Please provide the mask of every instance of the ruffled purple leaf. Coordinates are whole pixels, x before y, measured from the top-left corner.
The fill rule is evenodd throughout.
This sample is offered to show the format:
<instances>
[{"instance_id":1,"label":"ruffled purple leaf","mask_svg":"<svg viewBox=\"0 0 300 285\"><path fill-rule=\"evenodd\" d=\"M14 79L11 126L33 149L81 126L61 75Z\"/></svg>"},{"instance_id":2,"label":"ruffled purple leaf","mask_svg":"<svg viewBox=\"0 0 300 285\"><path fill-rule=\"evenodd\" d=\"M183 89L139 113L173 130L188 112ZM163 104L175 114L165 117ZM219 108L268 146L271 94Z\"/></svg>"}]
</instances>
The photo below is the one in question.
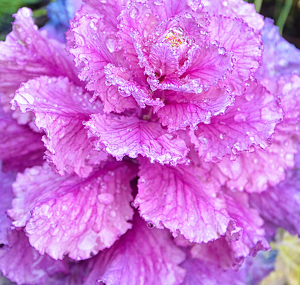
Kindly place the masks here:
<instances>
[{"instance_id":1,"label":"ruffled purple leaf","mask_svg":"<svg viewBox=\"0 0 300 285\"><path fill-rule=\"evenodd\" d=\"M189 125L191 129L196 129L198 124L202 122L206 124L210 123L212 117L225 112L228 107L233 104L234 98L228 90L215 87L211 87L209 90L200 94L189 94L181 92L166 92L163 94L164 98L165 106L157 111L158 116L162 125L167 126L169 131L172 131L180 129L186 129Z\"/></svg>"},{"instance_id":2,"label":"ruffled purple leaf","mask_svg":"<svg viewBox=\"0 0 300 285\"><path fill-rule=\"evenodd\" d=\"M168 134L158 123L145 121L133 116L132 117L118 116L111 117L104 115L96 114L91 116L92 120L88 121L86 125L89 129L89 137L96 137L96 150L98 147L98 143L103 144L106 146L106 151L115 157L120 160L126 155L135 159L140 154L147 157L152 161L157 161L163 164L174 164L186 162L186 157L188 150L184 141L184 140L175 134Z\"/></svg>"},{"instance_id":3,"label":"ruffled purple leaf","mask_svg":"<svg viewBox=\"0 0 300 285\"><path fill-rule=\"evenodd\" d=\"M269 253L264 253L267 255L262 257L260 256L253 258L250 257L246 259L246 261L238 271L230 269L226 271L219 267L213 263L204 261L200 259L189 257L180 265L186 269L186 275L182 285L217 285L222 284L243 285L247 284L256 285L260 284L264 277L268 275L274 269L274 265L276 254L277 253L273 251Z\"/></svg>"},{"instance_id":4,"label":"ruffled purple leaf","mask_svg":"<svg viewBox=\"0 0 300 285\"><path fill-rule=\"evenodd\" d=\"M12 208L9 212L9 216L14 220L13 225L17 227L24 227L31 244L42 254L46 253L55 259L61 259L66 255L75 260L86 259L103 249L109 247L124 233L131 228L131 224L127 222L132 217L133 211L129 204L132 199L129 182L135 175L133 168L121 163L112 162L104 164L93 172L86 180L75 175L62 177L52 172L46 164L42 167L35 167L25 170L24 174L18 174L17 179L13 187L15 196Z\"/></svg>"},{"instance_id":5,"label":"ruffled purple leaf","mask_svg":"<svg viewBox=\"0 0 300 285\"><path fill-rule=\"evenodd\" d=\"M90 13L94 13L103 19L103 24L111 29L115 30L117 29L118 21L118 16L121 12L121 11L128 1L126 0L117 0L105 1L105 0L100 2L97 0L86 0L84 1L86 5L84 6L87 10L86 12ZM78 10L77 13L79 13Z\"/></svg>"},{"instance_id":6,"label":"ruffled purple leaf","mask_svg":"<svg viewBox=\"0 0 300 285\"><path fill-rule=\"evenodd\" d=\"M238 240L232 242L230 246L235 254L235 260L241 260L249 256L255 256L259 250L269 250L270 246L264 236L265 232L263 228L264 223L256 209L250 207L248 195L245 193L236 192L228 190L224 192L227 208L227 210L232 218L236 221L236 227L242 228L241 235Z\"/></svg>"},{"instance_id":7,"label":"ruffled purple leaf","mask_svg":"<svg viewBox=\"0 0 300 285\"><path fill-rule=\"evenodd\" d=\"M278 227L282 227L288 231L292 234L296 234L300 235L299 225L300 209L300 193L299 189L300 175L298 168L299 163L295 166L295 170L290 170L288 171L286 179L280 183L274 186L270 187L265 191L261 193L252 193L250 196L250 200L251 206L256 208L261 216L264 220L269 231L273 231L273 234L275 234ZM298 155L297 154L299 160L299 153Z\"/></svg>"},{"instance_id":8,"label":"ruffled purple leaf","mask_svg":"<svg viewBox=\"0 0 300 285\"><path fill-rule=\"evenodd\" d=\"M166 70L167 66L166 63L162 62L162 55L164 52L161 45L157 45L160 47L156 52L157 62L153 69L159 70L155 72L161 75L163 79L159 80L160 84L154 81L154 85L151 85L151 81L149 82L153 90L157 89L164 90L172 90L180 92L193 93L201 93L206 90L211 86L216 84L219 80L223 80L226 76L226 73L231 70L231 59L230 55L227 55L225 49L212 45L207 44L206 46L193 46L188 52L187 58L182 68L175 66L171 70ZM172 60L168 58L163 59L171 65ZM170 46L165 44L170 49L176 54L177 54ZM171 75L177 70L179 74ZM151 63L151 53L149 60ZM171 73L169 77L167 71ZM160 65L164 64L164 68Z\"/></svg>"},{"instance_id":9,"label":"ruffled purple leaf","mask_svg":"<svg viewBox=\"0 0 300 285\"><path fill-rule=\"evenodd\" d=\"M147 3L151 8L154 14L159 16L159 22L181 15L185 15L184 14L193 16L203 25L207 24L207 17L206 13L204 13L202 9L203 7L199 1L191 1L185 0L181 1L171 0L152 0Z\"/></svg>"},{"instance_id":10,"label":"ruffled purple leaf","mask_svg":"<svg viewBox=\"0 0 300 285\"><path fill-rule=\"evenodd\" d=\"M6 41L0 43L0 72L1 76L0 91L7 94L12 93L18 88L21 82L25 82L29 79L42 75L55 76L68 76L74 83L80 83L76 73L74 66L70 57L68 57L64 49L64 45L54 40L48 40L44 34L39 32L31 17L32 13L30 9L26 8L21 8L15 16L15 20L13 24L13 31L6 37Z\"/></svg>"},{"instance_id":11,"label":"ruffled purple leaf","mask_svg":"<svg viewBox=\"0 0 300 285\"><path fill-rule=\"evenodd\" d=\"M232 73L221 83L225 86L230 87L234 94L240 95L243 91L243 83L249 79L253 75L260 65L262 54L262 45L261 36L253 31L242 19L235 18L233 19L220 15L218 16L211 17L211 23L209 27L210 35L210 41L218 43L220 46L224 47L226 52L232 52L232 55L234 66Z\"/></svg>"},{"instance_id":12,"label":"ruffled purple leaf","mask_svg":"<svg viewBox=\"0 0 300 285\"><path fill-rule=\"evenodd\" d=\"M200 244L196 244L191 248L191 253L194 258L198 258L208 262L214 263L224 269L232 268L232 269L240 267L244 260L248 256L255 256L259 250L267 250L270 248L264 236L263 221L259 216L257 211L254 209L249 207L248 198L246 193L233 192L229 190L224 192L224 198L226 202L226 208L231 218L236 221L236 228L235 239L228 239L228 236L224 236L219 239L218 240Z\"/></svg>"},{"instance_id":13,"label":"ruffled purple leaf","mask_svg":"<svg viewBox=\"0 0 300 285\"><path fill-rule=\"evenodd\" d=\"M282 93L279 95L281 100L281 105L283 109L284 113L284 124L292 125L296 124L300 122L300 98L299 94L300 90L300 77L296 75L293 75L282 87Z\"/></svg>"},{"instance_id":14,"label":"ruffled purple leaf","mask_svg":"<svg viewBox=\"0 0 300 285\"><path fill-rule=\"evenodd\" d=\"M43 284L52 276L57 273L68 273L68 269L65 261L55 261L47 255L41 256L29 243L28 239L22 231L13 230L9 234L9 247L0 249L0 270L4 276L17 283L18 284Z\"/></svg>"},{"instance_id":15,"label":"ruffled purple leaf","mask_svg":"<svg viewBox=\"0 0 300 285\"><path fill-rule=\"evenodd\" d=\"M242 18L249 26L253 28L255 32L259 32L264 26L264 17L256 12L255 7L253 3L248 3L242 0L221 1L217 0L203 0L201 1L204 5L204 10L207 11L211 15L217 15L215 16L221 15L233 18L237 17L238 18Z\"/></svg>"},{"instance_id":16,"label":"ruffled purple leaf","mask_svg":"<svg viewBox=\"0 0 300 285\"><path fill-rule=\"evenodd\" d=\"M95 91L94 96L99 96L103 102L104 106L104 111L108 113L113 111L114 112L120 113L129 108L136 108L136 101L131 97L124 97L119 94L117 87L107 85L104 71L104 67L110 63L118 65L122 57L122 52L118 50L117 46L116 29L114 26L105 26L104 19L93 11L89 11L84 8L77 13L75 18L71 23L71 28L67 35L69 39L68 44L70 53L74 55L76 66L80 67L81 71L79 77L82 80L87 80L88 82L86 88L91 91Z\"/></svg>"},{"instance_id":17,"label":"ruffled purple leaf","mask_svg":"<svg viewBox=\"0 0 300 285\"><path fill-rule=\"evenodd\" d=\"M242 96L236 97L234 106L229 107L226 113L211 118L211 124L199 124L197 130L190 132L191 139L198 151L199 156L203 157L206 162L221 160L225 154L234 155L241 151L248 150L254 144L259 146L265 148L269 145L268 141L273 133L276 125L282 120L282 111L274 96L269 93L263 86L256 82L249 81L249 85Z\"/></svg>"},{"instance_id":18,"label":"ruffled purple leaf","mask_svg":"<svg viewBox=\"0 0 300 285\"><path fill-rule=\"evenodd\" d=\"M47 149L46 153L48 162L55 165L59 174L76 172L80 177L87 177L92 170L92 166L89 160L91 156L94 156L94 163L99 164L101 160L106 160L107 153L93 151L92 140L87 138L87 131L84 127L83 123L88 120L91 113L103 111L99 102L91 104L89 100L92 96L81 88L75 85L66 78L60 77L56 78L46 77L41 77L29 81L21 86L17 91L12 103L14 108L19 107L23 113L30 111L34 112L35 116L35 122L38 128L44 130L46 134L43 138L44 143Z\"/></svg>"},{"instance_id":19,"label":"ruffled purple leaf","mask_svg":"<svg viewBox=\"0 0 300 285\"><path fill-rule=\"evenodd\" d=\"M275 134L272 145L265 150L258 148L251 148L248 154L246 151L238 156L235 161L230 160L229 157L224 157L222 161L213 166L213 175L218 178L218 180L225 184L231 189L241 191L245 190L250 193L255 192L261 192L285 179L287 169L294 167L294 154L298 151L294 141L285 134Z\"/></svg>"},{"instance_id":20,"label":"ruffled purple leaf","mask_svg":"<svg viewBox=\"0 0 300 285\"><path fill-rule=\"evenodd\" d=\"M34 165L41 165L43 161L43 154L45 149L41 140L42 139L42 135L38 133L34 132L27 126L23 125L19 125L16 120L13 119L10 114L5 114L0 106L0 158L2 161L2 165L4 170L12 170L23 171L26 167L30 167Z\"/></svg>"},{"instance_id":21,"label":"ruffled purple leaf","mask_svg":"<svg viewBox=\"0 0 300 285\"><path fill-rule=\"evenodd\" d=\"M145 77L142 69L138 66L139 60L132 38L132 33L134 31L145 38L145 41L149 40L149 37L153 32L159 23L156 15L152 12L147 3L142 3L133 1L124 7L119 17L120 22L118 36L120 37L120 41L119 45L124 51L124 57L130 66L131 71L142 78Z\"/></svg>"},{"instance_id":22,"label":"ruffled purple leaf","mask_svg":"<svg viewBox=\"0 0 300 285\"><path fill-rule=\"evenodd\" d=\"M145 87L143 87L134 81L130 80L130 71L124 68L120 68L115 66L111 64L109 64L103 68L106 75L107 85L113 85L118 87L118 91L121 96L125 97L132 96L136 100L138 104L141 108L145 108L147 105L160 107L164 106L163 102L157 98L156 100L152 98L152 92Z\"/></svg>"},{"instance_id":23,"label":"ruffled purple leaf","mask_svg":"<svg viewBox=\"0 0 300 285\"><path fill-rule=\"evenodd\" d=\"M145 220L150 222L159 228L168 228L175 236L179 231L188 240L199 243L214 240L225 234L227 230L230 232L234 230L234 220L231 219L227 212L224 199L218 195L219 185L216 181L211 179L209 173L200 168L184 166L171 167L158 164L152 164L146 160L142 160L140 166L138 186L138 194L135 200L135 205L139 207L140 214Z\"/></svg>"},{"instance_id":24,"label":"ruffled purple leaf","mask_svg":"<svg viewBox=\"0 0 300 285\"><path fill-rule=\"evenodd\" d=\"M187 61L187 66L185 72L180 76L183 78L187 76L190 79L195 79L199 78L204 86L208 86L215 85L219 80L224 79L227 72L231 70L231 55L226 53L226 51L223 47L219 47L216 45L211 44L207 44L207 46L196 47L191 49Z\"/></svg>"},{"instance_id":25,"label":"ruffled purple leaf","mask_svg":"<svg viewBox=\"0 0 300 285\"><path fill-rule=\"evenodd\" d=\"M8 245L9 231L10 231L11 221L7 216L6 211L11 207L11 203L13 196L12 187L12 183L14 182L16 174L12 172L7 173L3 173L1 167L1 163L0 165L0 182L1 180L0 189L1 196L0 213L0 242L1 246Z\"/></svg>"},{"instance_id":26,"label":"ruffled purple leaf","mask_svg":"<svg viewBox=\"0 0 300 285\"><path fill-rule=\"evenodd\" d=\"M280 87L276 92L280 99L284 114L283 121L276 125L275 132L271 139L272 144L264 150L250 147L249 153L242 153L234 162L225 157L219 164L215 165L214 176L218 176L220 183L226 183L227 187L232 189L245 190L249 192L260 192L266 190L269 186L274 186L285 179L287 169L294 167L294 154L298 152L299 132L298 133L299 126L298 105L296 102L298 101L299 77L295 75L288 81L280 82ZM215 171L218 168L221 172Z\"/></svg>"},{"instance_id":27,"label":"ruffled purple leaf","mask_svg":"<svg viewBox=\"0 0 300 285\"><path fill-rule=\"evenodd\" d=\"M84 285L103 282L107 285L122 284L134 285L145 284L151 284L164 285L162 284L178 285L182 282L186 271L178 265L184 261L185 257L184 252L177 247L173 242L170 235L167 230L149 229L144 222L135 214L133 221L133 228L123 236L109 249L103 251L95 258L91 273L85 281Z\"/></svg>"}]
</instances>

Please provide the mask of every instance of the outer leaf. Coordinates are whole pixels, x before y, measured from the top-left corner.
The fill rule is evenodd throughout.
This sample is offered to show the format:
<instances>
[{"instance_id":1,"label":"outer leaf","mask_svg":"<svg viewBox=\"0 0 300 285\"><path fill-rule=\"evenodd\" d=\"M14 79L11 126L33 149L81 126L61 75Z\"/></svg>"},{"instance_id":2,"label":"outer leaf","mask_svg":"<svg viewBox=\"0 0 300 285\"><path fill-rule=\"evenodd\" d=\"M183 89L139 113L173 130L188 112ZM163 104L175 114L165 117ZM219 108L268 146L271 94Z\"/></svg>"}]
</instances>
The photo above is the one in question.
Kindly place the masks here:
<instances>
[{"instance_id":1,"label":"outer leaf","mask_svg":"<svg viewBox=\"0 0 300 285\"><path fill-rule=\"evenodd\" d=\"M0 248L0 269L3 275L11 280L20 284L43 284L52 275L56 273L67 273L68 271L65 261L55 261L47 255L42 256L29 244L28 239L23 232L11 231L9 234L9 248Z\"/></svg>"},{"instance_id":2,"label":"outer leaf","mask_svg":"<svg viewBox=\"0 0 300 285\"><path fill-rule=\"evenodd\" d=\"M3 169L8 170L12 170L23 171L26 167L30 167L34 165L38 165L42 164L43 160L43 154L45 149L41 140L43 135L32 131L28 126L20 125L12 118L10 114L5 114L0 106L0 158L2 161Z\"/></svg>"},{"instance_id":3,"label":"outer leaf","mask_svg":"<svg viewBox=\"0 0 300 285\"><path fill-rule=\"evenodd\" d=\"M8 245L9 233L11 224L11 220L7 217L6 211L11 207L11 202L13 197L12 186L13 181L14 183L15 177L15 173L3 173L1 167L0 170L0 182L1 180L0 189L1 196L0 213L0 243L3 247L4 245Z\"/></svg>"},{"instance_id":4,"label":"outer leaf","mask_svg":"<svg viewBox=\"0 0 300 285\"><path fill-rule=\"evenodd\" d=\"M238 271L234 270L230 270L225 271L217 266L213 263L206 262L199 259L189 257L181 266L186 269L187 273L182 285L218 285L222 282L221 284L243 285L247 284L256 285L260 284L261 280L266 276L273 270L274 266L273 266L276 255L273 250L269 255L253 259L252 258L248 258L242 267Z\"/></svg>"},{"instance_id":5,"label":"outer leaf","mask_svg":"<svg viewBox=\"0 0 300 285\"><path fill-rule=\"evenodd\" d=\"M272 82L276 82L281 77L290 78L294 73L300 75L299 63L300 61L300 51L295 46L291 44L287 41L279 34L279 30L278 26L274 25L274 21L266 17L264 26L262 30L262 36L264 47L263 57L263 61L261 66L256 73L255 76L260 79L271 79Z\"/></svg>"},{"instance_id":6,"label":"outer leaf","mask_svg":"<svg viewBox=\"0 0 300 285\"><path fill-rule=\"evenodd\" d=\"M75 85L66 78L58 77L59 78L39 77L41 78L31 80L21 86L18 90L12 102L13 107L20 107L22 112L33 111L35 115L35 119L37 127L44 130L46 134L43 138L47 150L46 154L49 162L55 165L60 175L64 175L65 172L70 173L75 172L82 177L87 177L92 170L92 163L98 164L101 160L105 160L107 155L102 152L96 153L93 149L92 142L87 136L87 131L84 127L83 123L89 119L89 114L102 111L101 105L96 103L92 104L88 101L91 97L89 93L84 92L82 88ZM90 156L94 156L94 161L89 162Z\"/></svg>"},{"instance_id":7,"label":"outer leaf","mask_svg":"<svg viewBox=\"0 0 300 285\"><path fill-rule=\"evenodd\" d=\"M0 91L5 93L14 92L19 86L21 82L26 82L27 80L40 75L57 76L67 76L76 83L80 83L76 74L76 70L71 60L67 55L62 44L54 40L48 40L43 34L39 32L31 17L32 13L30 9L26 8L21 8L15 16L16 20L13 24L13 31L6 37L6 41L0 43L0 72L1 76Z\"/></svg>"},{"instance_id":8,"label":"outer leaf","mask_svg":"<svg viewBox=\"0 0 300 285\"><path fill-rule=\"evenodd\" d=\"M185 259L185 254L178 248L174 244L167 230L149 229L143 221L136 215L133 221L133 228L117 241L111 248L100 253L95 260L91 273L85 281L84 285L92 284L97 281L105 283L107 285L125 284L132 285L142 285L153 284L162 285L166 284L175 285L179 285L183 280L185 272L182 268L178 266Z\"/></svg>"},{"instance_id":9,"label":"outer leaf","mask_svg":"<svg viewBox=\"0 0 300 285\"><path fill-rule=\"evenodd\" d=\"M295 144L286 134L276 134L276 136L271 146L265 150L252 148L249 153L244 152L234 161L230 160L229 157L224 157L222 161L214 166L214 176L218 177L219 181L223 181L229 188L241 191L244 189L248 192L261 192L265 190L270 186L274 186L286 178L286 169L294 167L294 155L297 151Z\"/></svg>"},{"instance_id":10,"label":"outer leaf","mask_svg":"<svg viewBox=\"0 0 300 285\"><path fill-rule=\"evenodd\" d=\"M276 125L282 120L282 111L274 96L269 93L266 89L256 82L249 82L250 85L242 96L237 97L234 106L229 107L225 114L213 117L210 124L198 124L198 130L190 133L193 142L198 150L199 156L203 156L204 160L208 162L221 160L224 155L229 154L235 154L240 151L248 150L251 146L255 144L265 148L269 145L268 141L273 133Z\"/></svg>"},{"instance_id":11,"label":"outer leaf","mask_svg":"<svg viewBox=\"0 0 300 285\"><path fill-rule=\"evenodd\" d=\"M26 169L24 174L19 174L14 185L14 194L13 207L9 212L10 217L14 220L13 224L17 227L24 227L31 243L41 254L48 253L53 259L61 259L67 254L74 260L86 259L103 249L112 245L120 235L124 234L132 226L127 221L132 217L133 211L129 205L132 198L129 182L133 177L134 169L130 169L122 163L113 163L102 164L103 168L96 171L87 179L82 179L75 175L65 177L61 177L51 171L47 165Z\"/></svg>"},{"instance_id":12,"label":"outer leaf","mask_svg":"<svg viewBox=\"0 0 300 285\"><path fill-rule=\"evenodd\" d=\"M271 234L275 233L277 228L280 227L284 228L292 234L296 234L300 235L299 223L300 211L299 202L300 204L300 195L299 188L300 174L298 169L289 171L285 180L275 186L269 188L261 194L256 193L250 194L250 201L251 205L257 209L264 220L268 229L271 230ZM299 163L295 166L298 167ZM298 157L299 160L299 154Z\"/></svg>"},{"instance_id":13,"label":"outer leaf","mask_svg":"<svg viewBox=\"0 0 300 285\"><path fill-rule=\"evenodd\" d=\"M218 196L219 184L215 181L210 179L210 175L202 169L185 166L170 167L157 164L152 164L145 160L141 160L138 185L138 194L135 200L136 205L139 205L139 211L144 219L152 223L159 228L168 228L175 236L177 231L183 234L185 238L193 242L199 243L214 240L225 234L228 228L229 234L234 230L234 222L229 216L226 210L225 200Z\"/></svg>"},{"instance_id":14,"label":"outer leaf","mask_svg":"<svg viewBox=\"0 0 300 285\"><path fill-rule=\"evenodd\" d=\"M194 258L198 258L208 262L211 262L224 269L232 268L233 269L239 268L244 261L248 256L255 256L259 250L267 250L271 248L264 237L263 220L259 217L258 212L254 209L249 207L248 198L247 194L229 191L225 191L224 196L226 203L226 208L231 218L235 220L237 228L240 230L236 240L229 240L228 237L222 237L218 240L207 243L195 244L191 250L191 253Z\"/></svg>"}]
</instances>

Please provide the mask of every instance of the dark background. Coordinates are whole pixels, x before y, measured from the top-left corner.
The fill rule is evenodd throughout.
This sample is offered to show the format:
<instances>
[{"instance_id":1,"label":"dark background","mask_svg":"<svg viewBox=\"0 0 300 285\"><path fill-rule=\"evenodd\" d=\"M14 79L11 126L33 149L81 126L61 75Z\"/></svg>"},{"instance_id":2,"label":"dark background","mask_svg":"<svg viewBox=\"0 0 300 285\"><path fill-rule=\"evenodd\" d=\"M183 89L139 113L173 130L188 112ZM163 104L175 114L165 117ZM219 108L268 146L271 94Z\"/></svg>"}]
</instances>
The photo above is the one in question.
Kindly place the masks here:
<instances>
[{"instance_id":1,"label":"dark background","mask_svg":"<svg viewBox=\"0 0 300 285\"><path fill-rule=\"evenodd\" d=\"M283 37L291 43L292 43L298 48L300 48L300 0L294 0L290 11L283 29ZM278 1L270 0L263 0L263 1L260 13L266 17L272 18L276 22L283 7L286 1L282 0L276 0Z\"/></svg>"}]
</instances>

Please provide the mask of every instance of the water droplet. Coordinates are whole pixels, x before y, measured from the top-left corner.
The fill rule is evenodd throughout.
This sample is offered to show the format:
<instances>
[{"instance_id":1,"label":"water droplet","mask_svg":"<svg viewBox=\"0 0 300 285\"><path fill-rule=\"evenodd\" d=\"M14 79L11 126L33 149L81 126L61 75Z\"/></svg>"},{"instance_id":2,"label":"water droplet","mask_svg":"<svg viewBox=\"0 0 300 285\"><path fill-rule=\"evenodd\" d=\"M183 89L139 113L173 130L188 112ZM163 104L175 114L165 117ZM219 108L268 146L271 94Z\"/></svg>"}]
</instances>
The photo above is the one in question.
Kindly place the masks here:
<instances>
[{"instance_id":1,"label":"water droplet","mask_svg":"<svg viewBox=\"0 0 300 285\"><path fill-rule=\"evenodd\" d=\"M248 114L243 113L239 113L234 116L234 120L237 122L245 122L248 116Z\"/></svg>"},{"instance_id":2,"label":"water droplet","mask_svg":"<svg viewBox=\"0 0 300 285\"><path fill-rule=\"evenodd\" d=\"M220 139L222 139L222 140L226 138L226 134L225 133L221 133L220 135Z\"/></svg>"},{"instance_id":3,"label":"water droplet","mask_svg":"<svg viewBox=\"0 0 300 285\"><path fill-rule=\"evenodd\" d=\"M132 203L131 201L131 206L134 208L138 208L139 205L140 204L134 201Z\"/></svg>"},{"instance_id":4,"label":"water droplet","mask_svg":"<svg viewBox=\"0 0 300 285\"><path fill-rule=\"evenodd\" d=\"M269 108L268 107L264 107L263 109L262 107L261 113L262 119L266 121L272 121L273 117L273 115Z\"/></svg>"},{"instance_id":5,"label":"water droplet","mask_svg":"<svg viewBox=\"0 0 300 285\"><path fill-rule=\"evenodd\" d=\"M106 46L110 52L112 52L116 51L117 45L117 41L115 36L113 35L109 35L106 37L105 44L106 42Z\"/></svg>"},{"instance_id":6,"label":"water droplet","mask_svg":"<svg viewBox=\"0 0 300 285\"><path fill-rule=\"evenodd\" d=\"M254 94L252 93L248 94L250 93L246 93L246 98L249 102L250 101L254 98ZM249 86L249 84L247 83L244 84L247 86Z\"/></svg>"},{"instance_id":7,"label":"water droplet","mask_svg":"<svg viewBox=\"0 0 300 285\"><path fill-rule=\"evenodd\" d=\"M73 24L73 28L77 28L80 24L79 21L74 21Z\"/></svg>"},{"instance_id":8,"label":"water droplet","mask_svg":"<svg viewBox=\"0 0 300 285\"><path fill-rule=\"evenodd\" d=\"M31 37L27 37L25 40L26 43L28 44L32 43L32 41Z\"/></svg>"},{"instance_id":9,"label":"water droplet","mask_svg":"<svg viewBox=\"0 0 300 285\"><path fill-rule=\"evenodd\" d=\"M156 27L155 33L158 37L159 36L163 33L163 29L160 25L157 29Z\"/></svg>"},{"instance_id":10,"label":"water droplet","mask_svg":"<svg viewBox=\"0 0 300 285\"><path fill-rule=\"evenodd\" d=\"M113 210L110 211L110 216L114 218L115 216L116 218L117 213Z\"/></svg>"},{"instance_id":11,"label":"water droplet","mask_svg":"<svg viewBox=\"0 0 300 285\"><path fill-rule=\"evenodd\" d=\"M97 27L94 21L91 21L90 23L90 27L94 30L96 31L97 29Z\"/></svg>"},{"instance_id":12,"label":"water droplet","mask_svg":"<svg viewBox=\"0 0 300 285\"><path fill-rule=\"evenodd\" d=\"M154 2L155 4L160 6L161 5L165 2L162 0L155 0Z\"/></svg>"},{"instance_id":13,"label":"water droplet","mask_svg":"<svg viewBox=\"0 0 300 285\"><path fill-rule=\"evenodd\" d=\"M283 68L284 67L288 66L289 62L287 60L283 59L279 60L279 66L280 64Z\"/></svg>"},{"instance_id":14,"label":"water droplet","mask_svg":"<svg viewBox=\"0 0 300 285\"><path fill-rule=\"evenodd\" d=\"M22 15L25 17L30 17L31 14L29 9L27 8L23 8L22 11Z\"/></svg>"},{"instance_id":15,"label":"water droplet","mask_svg":"<svg viewBox=\"0 0 300 285\"><path fill-rule=\"evenodd\" d=\"M198 137L199 141L206 146L208 145L208 141L206 137L202 134L201 133Z\"/></svg>"},{"instance_id":16,"label":"water droplet","mask_svg":"<svg viewBox=\"0 0 300 285\"><path fill-rule=\"evenodd\" d=\"M137 8L133 7L130 11L129 13L131 18L133 18L133 19L137 17L139 13L139 10Z\"/></svg>"},{"instance_id":17,"label":"water droplet","mask_svg":"<svg viewBox=\"0 0 300 285\"><path fill-rule=\"evenodd\" d=\"M107 205L111 204L114 200L114 196L112 194L108 193L102 193L98 195L98 201L102 204Z\"/></svg>"},{"instance_id":18,"label":"water droplet","mask_svg":"<svg viewBox=\"0 0 300 285\"><path fill-rule=\"evenodd\" d=\"M20 65L25 65L26 64L26 60L22 59L23 58L18 58L16 61L17 64Z\"/></svg>"},{"instance_id":19,"label":"water droplet","mask_svg":"<svg viewBox=\"0 0 300 285\"><path fill-rule=\"evenodd\" d=\"M248 150L249 153L251 153L255 151L255 147L254 146L250 146Z\"/></svg>"},{"instance_id":20,"label":"water droplet","mask_svg":"<svg viewBox=\"0 0 300 285\"><path fill-rule=\"evenodd\" d=\"M61 209L63 212L67 211L68 209L67 205L63 205Z\"/></svg>"},{"instance_id":21,"label":"water droplet","mask_svg":"<svg viewBox=\"0 0 300 285\"><path fill-rule=\"evenodd\" d=\"M151 222L148 222L147 224L148 228L152 229L156 226Z\"/></svg>"},{"instance_id":22,"label":"water droplet","mask_svg":"<svg viewBox=\"0 0 300 285\"><path fill-rule=\"evenodd\" d=\"M220 55L224 55L226 53L226 49L224 47L220 47L219 49L218 47L218 52Z\"/></svg>"},{"instance_id":23,"label":"water droplet","mask_svg":"<svg viewBox=\"0 0 300 285\"><path fill-rule=\"evenodd\" d=\"M83 54L79 55L79 60L80 60L86 65L88 65L89 61L88 60L85 56L86 55L81 55Z\"/></svg>"}]
</instances>

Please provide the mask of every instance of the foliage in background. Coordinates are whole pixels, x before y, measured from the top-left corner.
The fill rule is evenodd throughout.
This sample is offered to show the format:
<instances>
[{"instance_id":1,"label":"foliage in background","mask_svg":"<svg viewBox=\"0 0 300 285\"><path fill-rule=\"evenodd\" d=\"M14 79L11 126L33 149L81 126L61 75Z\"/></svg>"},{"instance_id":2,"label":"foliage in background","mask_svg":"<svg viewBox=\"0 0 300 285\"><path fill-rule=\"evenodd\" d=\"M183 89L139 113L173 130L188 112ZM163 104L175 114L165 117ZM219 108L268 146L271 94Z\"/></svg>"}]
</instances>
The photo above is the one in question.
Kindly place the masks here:
<instances>
[{"instance_id":1,"label":"foliage in background","mask_svg":"<svg viewBox=\"0 0 300 285\"><path fill-rule=\"evenodd\" d=\"M300 14L300 0L244 0L250 3L254 3L257 11L263 15L263 16L268 17L274 19L275 23L279 28L280 34L287 40L298 48L300 48L300 20L299 22Z\"/></svg>"},{"instance_id":2,"label":"foliage in background","mask_svg":"<svg viewBox=\"0 0 300 285\"><path fill-rule=\"evenodd\" d=\"M45 6L51 1L47 0L0 0L0 40L4 40L6 35L11 31L11 22L13 22L12 14L16 13L18 9L25 6L31 8L36 11L35 12L35 17L37 18L45 16L46 10L40 8Z\"/></svg>"},{"instance_id":3,"label":"foliage in background","mask_svg":"<svg viewBox=\"0 0 300 285\"><path fill-rule=\"evenodd\" d=\"M286 285L284 284L293 285L300 285L300 240L297 235L293 236L287 232L279 229L275 242L271 243L272 248L277 250L278 252L275 265L275 270L268 277L264 279L261 285Z\"/></svg>"}]
</instances>

